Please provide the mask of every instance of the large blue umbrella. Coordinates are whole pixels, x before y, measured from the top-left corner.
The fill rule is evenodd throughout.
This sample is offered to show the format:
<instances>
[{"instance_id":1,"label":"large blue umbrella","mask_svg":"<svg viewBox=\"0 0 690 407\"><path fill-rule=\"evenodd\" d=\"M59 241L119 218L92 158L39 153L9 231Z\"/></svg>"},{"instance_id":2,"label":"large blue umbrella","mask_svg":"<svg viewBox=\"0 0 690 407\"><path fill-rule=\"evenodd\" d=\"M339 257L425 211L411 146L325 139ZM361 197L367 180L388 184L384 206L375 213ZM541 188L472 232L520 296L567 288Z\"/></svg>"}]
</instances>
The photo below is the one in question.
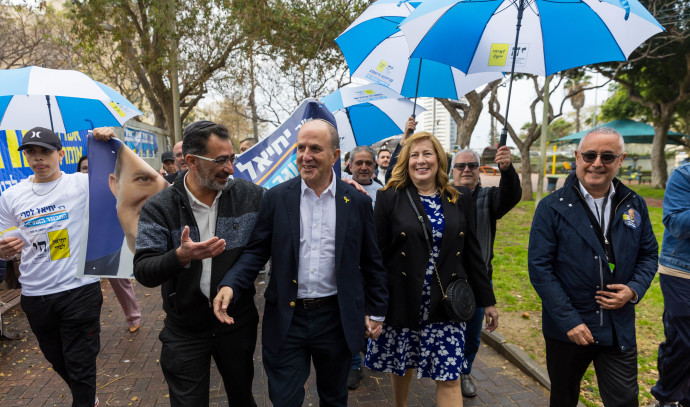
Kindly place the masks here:
<instances>
[{"instance_id":1,"label":"large blue umbrella","mask_svg":"<svg viewBox=\"0 0 690 407\"><path fill-rule=\"evenodd\" d=\"M409 2L397 0L379 0L369 7L335 40L345 56L352 77L359 78L388 87L406 97L437 97L457 100L467 93L484 84L503 77L502 73L489 72L467 75L455 68L433 61L410 57L405 37L398 27L399 23L412 12L419 2Z\"/></svg>"},{"instance_id":2,"label":"large blue umbrella","mask_svg":"<svg viewBox=\"0 0 690 407\"><path fill-rule=\"evenodd\" d=\"M424 58L450 65L470 74L480 72L517 72L546 75L570 68L607 61L624 61L641 43L664 29L637 0L439 0L423 2L399 26L405 35L413 58ZM500 144L505 144L506 131L505 122ZM504 120L508 119L510 91Z\"/></svg>"},{"instance_id":3,"label":"large blue umbrella","mask_svg":"<svg viewBox=\"0 0 690 407\"><path fill-rule=\"evenodd\" d=\"M105 126L122 126L128 119L143 114L135 106L114 90L78 71L49 69L36 66L18 69L0 70L0 130L24 130L39 126L50 128L59 134Z\"/></svg>"},{"instance_id":4,"label":"large blue umbrella","mask_svg":"<svg viewBox=\"0 0 690 407\"><path fill-rule=\"evenodd\" d=\"M334 114L341 139L341 147L342 151L348 151L358 145L370 145L376 142L392 136L402 134L410 112L413 108L414 103L384 86L373 84L358 86L344 87L321 99L325 106ZM425 109L417 105L416 109L424 112Z\"/></svg>"}]
</instances>

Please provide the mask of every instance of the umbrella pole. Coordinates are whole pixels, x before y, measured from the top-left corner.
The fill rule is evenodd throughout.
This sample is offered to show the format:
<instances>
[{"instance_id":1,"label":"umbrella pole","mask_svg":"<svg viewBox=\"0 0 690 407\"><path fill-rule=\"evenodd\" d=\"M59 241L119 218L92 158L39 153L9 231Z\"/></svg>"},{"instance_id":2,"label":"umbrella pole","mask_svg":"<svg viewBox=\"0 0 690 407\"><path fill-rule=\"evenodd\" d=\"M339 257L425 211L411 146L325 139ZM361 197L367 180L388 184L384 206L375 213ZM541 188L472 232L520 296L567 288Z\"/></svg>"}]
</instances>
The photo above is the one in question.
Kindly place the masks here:
<instances>
[{"instance_id":1,"label":"umbrella pole","mask_svg":"<svg viewBox=\"0 0 690 407\"><path fill-rule=\"evenodd\" d=\"M419 59L419 64L417 80L416 85L414 102L413 107L413 111L411 116L413 119L416 118L416 108L417 104L418 92L419 85L421 73L422 58ZM406 137L411 135L412 134L412 130L410 130L406 129Z\"/></svg>"},{"instance_id":2,"label":"umbrella pole","mask_svg":"<svg viewBox=\"0 0 690 407\"><path fill-rule=\"evenodd\" d=\"M359 144L355 135L354 129L352 126L352 121L350 116L349 109L348 107L345 107L344 110L353 136L356 146L359 146Z\"/></svg>"},{"instance_id":3,"label":"umbrella pole","mask_svg":"<svg viewBox=\"0 0 690 407\"><path fill-rule=\"evenodd\" d=\"M521 26L521 22L525 5L524 4L524 0L520 0L518 6L518 10L516 30L516 37L513 52L513 57L510 75L509 88L508 98L506 108L506 113L504 119L503 127L500 138L499 146L506 145L507 139L507 126L510 102L511 98L513 79L515 68L516 61L517 57L517 52L519 36Z\"/></svg>"},{"instance_id":4,"label":"umbrella pole","mask_svg":"<svg viewBox=\"0 0 690 407\"><path fill-rule=\"evenodd\" d=\"M46 99L48 110L50 121L51 126L51 130L54 131L53 121L52 116L50 99L49 95L45 95Z\"/></svg>"}]
</instances>

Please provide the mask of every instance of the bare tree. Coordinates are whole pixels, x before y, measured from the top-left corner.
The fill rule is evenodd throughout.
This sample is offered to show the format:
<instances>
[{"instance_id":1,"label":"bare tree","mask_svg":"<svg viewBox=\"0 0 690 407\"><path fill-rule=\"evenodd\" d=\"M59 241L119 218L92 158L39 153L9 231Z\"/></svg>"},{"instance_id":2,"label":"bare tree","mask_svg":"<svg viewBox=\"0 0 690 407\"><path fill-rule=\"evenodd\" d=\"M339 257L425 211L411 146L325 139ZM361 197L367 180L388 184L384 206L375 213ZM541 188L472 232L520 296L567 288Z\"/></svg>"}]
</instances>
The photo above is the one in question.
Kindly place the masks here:
<instances>
[{"instance_id":1,"label":"bare tree","mask_svg":"<svg viewBox=\"0 0 690 407\"><path fill-rule=\"evenodd\" d=\"M438 99L448 111L456 124L456 139L455 144L459 145L461 149L468 148L472 135L483 109L485 97L498 87L502 80L500 79L491 82L483 87L481 91L474 90L464 96L468 103L442 98Z\"/></svg>"}]
</instances>

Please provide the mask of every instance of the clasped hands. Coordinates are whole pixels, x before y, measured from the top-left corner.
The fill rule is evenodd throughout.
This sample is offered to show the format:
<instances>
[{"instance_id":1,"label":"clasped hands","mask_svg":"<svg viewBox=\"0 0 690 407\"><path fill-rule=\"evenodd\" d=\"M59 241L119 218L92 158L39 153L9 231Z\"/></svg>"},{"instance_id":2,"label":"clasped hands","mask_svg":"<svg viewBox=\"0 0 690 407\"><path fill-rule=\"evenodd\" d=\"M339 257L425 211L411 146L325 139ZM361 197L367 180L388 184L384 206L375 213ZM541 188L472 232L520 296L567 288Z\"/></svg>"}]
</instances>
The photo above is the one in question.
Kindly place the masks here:
<instances>
[{"instance_id":1,"label":"clasped hands","mask_svg":"<svg viewBox=\"0 0 690 407\"><path fill-rule=\"evenodd\" d=\"M595 297L597 304L603 309L612 310L620 308L637 296L634 291L626 285L622 284L610 284L605 287L610 291L597 291ZM595 342L592 333L586 325L583 323L576 326L567 332L567 335L570 340L579 345L585 346Z\"/></svg>"}]
</instances>

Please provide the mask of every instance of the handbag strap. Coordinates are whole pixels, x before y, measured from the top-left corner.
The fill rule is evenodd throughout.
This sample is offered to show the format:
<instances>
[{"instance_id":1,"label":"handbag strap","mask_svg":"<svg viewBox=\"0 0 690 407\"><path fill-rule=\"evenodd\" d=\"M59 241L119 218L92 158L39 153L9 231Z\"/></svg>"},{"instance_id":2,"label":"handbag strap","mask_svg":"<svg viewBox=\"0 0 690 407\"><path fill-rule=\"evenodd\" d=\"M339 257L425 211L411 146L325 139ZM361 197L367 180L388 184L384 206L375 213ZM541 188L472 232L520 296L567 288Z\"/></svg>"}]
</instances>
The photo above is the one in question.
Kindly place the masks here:
<instances>
[{"instance_id":1,"label":"handbag strap","mask_svg":"<svg viewBox=\"0 0 690 407\"><path fill-rule=\"evenodd\" d=\"M406 193L408 197L410 203L419 221L423 231L429 254L435 273L441 292L443 300L447 298L447 292L443 288L433 255L433 251L428 234L424 220L424 217L420 213L408 189L406 188Z\"/></svg>"}]
</instances>

